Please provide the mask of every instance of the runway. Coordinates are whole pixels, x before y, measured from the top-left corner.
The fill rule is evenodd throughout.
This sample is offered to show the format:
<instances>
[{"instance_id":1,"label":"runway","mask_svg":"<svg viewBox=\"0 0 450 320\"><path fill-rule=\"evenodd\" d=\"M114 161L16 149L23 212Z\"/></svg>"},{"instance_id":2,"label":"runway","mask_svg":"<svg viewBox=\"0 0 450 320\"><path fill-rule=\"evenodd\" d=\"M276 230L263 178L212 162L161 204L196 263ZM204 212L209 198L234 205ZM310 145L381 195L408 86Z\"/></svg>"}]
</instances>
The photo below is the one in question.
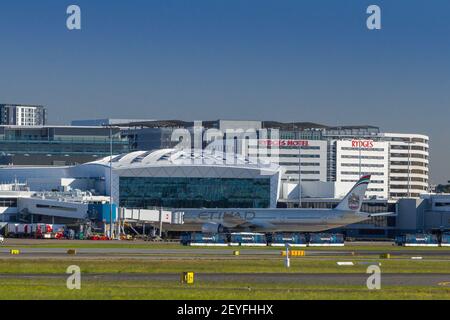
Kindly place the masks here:
<instances>
[{"instance_id":1,"label":"runway","mask_svg":"<svg viewBox=\"0 0 450 320\"><path fill-rule=\"evenodd\" d=\"M279 257L283 248L269 250L265 249L233 248L228 249L200 248L161 249L111 248L82 248L76 249L76 256L70 256L67 254L68 248L24 248L16 247L20 251L20 255L16 256L10 254L11 248L0 247L0 259L7 259L31 258L36 259L57 259L75 257L79 259L92 259L97 258L101 259L114 258L166 258L171 259L195 257L199 259L206 258L229 258L236 249L240 252L240 256L249 258L254 257L264 258ZM450 258L450 250L446 249L434 250L417 249L413 250L408 249L400 250L344 250L312 250L308 249L306 252L306 257L331 257L335 256L344 257L355 257L360 256L369 257L373 256L378 258L381 254L390 253L393 257L404 258L415 256ZM305 250L301 248L297 250Z\"/></svg>"},{"instance_id":2,"label":"runway","mask_svg":"<svg viewBox=\"0 0 450 320\"><path fill-rule=\"evenodd\" d=\"M42 261L46 263L54 261L85 261L95 264L99 261L135 261L148 262L150 266L153 261L176 261L181 264L197 260L207 263L221 264L221 261L242 260L251 265L252 261L271 260L278 260L282 263L281 252L284 248L255 248L243 247L209 248L185 247L175 244L166 245L143 242L134 243L61 241L23 240L15 240L8 243L9 247L0 246L0 260L8 261ZM304 273L299 269L293 272L279 273L279 269L273 273L269 270L262 270L263 273L238 273L223 273L223 269L215 273L209 273L209 268L195 274L196 284L207 283L219 287L224 283L234 283L245 288L254 284L270 284L275 288L277 284L293 285L297 290L303 286L360 286L365 288L369 275L364 273L365 267L356 273L338 273L335 261L345 261L352 260L356 266L380 263L380 254L390 253L393 260L409 260L413 257L421 256L428 263L450 261L450 248L400 248L389 245L379 245L371 251L369 245L365 245L339 248L298 248L294 250L306 250L306 257L296 258L313 263L317 261L334 261L329 265L325 263L330 273L317 273L311 268ZM437 273L446 271L442 267L434 273L415 273L397 273L402 270L395 269L390 273L382 273L382 286L450 287L450 273ZM91 282L110 283L125 281L140 283L172 283L178 286L181 274L167 270L160 273L130 273L123 273L82 273L83 281ZM40 280L53 279L64 284L69 275L63 274L9 274L0 274L0 281L15 280ZM20 255L10 255L11 248L20 250ZM77 255L69 255L68 250L73 245ZM232 255L235 250L240 252L239 256ZM84 248L76 248L78 244Z\"/></svg>"},{"instance_id":3,"label":"runway","mask_svg":"<svg viewBox=\"0 0 450 320\"><path fill-rule=\"evenodd\" d=\"M225 282L239 283L243 285L259 283L270 284L274 284L287 283L299 285L317 285L354 286L365 286L369 274L309 274L287 273L236 273L230 274L216 273L212 274L200 273L195 275L196 283L215 283L219 284ZM382 285L389 286L445 286L450 287L450 274L381 274ZM103 281L107 282L120 281L153 282L158 281L179 283L180 279L180 274L159 273L157 274L82 274L82 280L91 281ZM50 279L55 280L60 279L65 281L69 275L63 274L42 275L36 274L0 274L0 280L16 279L27 280L43 280Z\"/></svg>"}]
</instances>

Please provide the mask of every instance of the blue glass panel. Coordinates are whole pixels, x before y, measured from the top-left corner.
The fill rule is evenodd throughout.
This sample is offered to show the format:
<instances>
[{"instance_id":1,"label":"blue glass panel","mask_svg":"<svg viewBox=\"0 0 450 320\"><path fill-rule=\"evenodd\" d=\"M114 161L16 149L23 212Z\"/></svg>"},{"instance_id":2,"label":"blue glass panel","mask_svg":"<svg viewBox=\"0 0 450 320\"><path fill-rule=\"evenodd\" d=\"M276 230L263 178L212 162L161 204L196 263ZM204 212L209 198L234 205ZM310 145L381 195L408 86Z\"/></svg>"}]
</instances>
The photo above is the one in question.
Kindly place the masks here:
<instances>
[{"instance_id":1,"label":"blue glass panel","mask_svg":"<svg viewBox=\"0 0 450 320\"><path fill-rule=\"evenodd\" d=\"M270 178L256 179L237 179L215 178L158 178L120 177L120 206L130 208L151 208L155 207L178 208L268 208L270 205Z\"/></svg>"}]
</instances>

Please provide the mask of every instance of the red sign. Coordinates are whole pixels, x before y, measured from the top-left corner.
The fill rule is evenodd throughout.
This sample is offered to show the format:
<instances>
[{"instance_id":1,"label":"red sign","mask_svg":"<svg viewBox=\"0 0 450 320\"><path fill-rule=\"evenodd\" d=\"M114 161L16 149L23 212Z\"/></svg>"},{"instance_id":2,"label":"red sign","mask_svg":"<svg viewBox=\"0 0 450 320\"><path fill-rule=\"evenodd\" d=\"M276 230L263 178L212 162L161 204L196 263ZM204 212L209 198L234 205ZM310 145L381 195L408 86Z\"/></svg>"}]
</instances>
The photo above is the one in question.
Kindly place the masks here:
<instances>
[{"instance_id":1,"label":"red sign","mask_svg":"<svg viewBox=\"0 0 450 320\"><path fill-rule=\"evenodd\" d=\"M263 146L273 146L300 147L305 147L309 146L309 141L305 140L259 140L259 144Z\"/></svg>"},{"instance_id":2,"label":"red sign","mask_svg":"<svg viewBox=\"0 0 450 320\"><path fill-rule=\"evenodd\" d=\"M353 140L352 143L352 147L355 148L365 148L370 149L374 147L374 141L370 140Z\"/></svg>"}]
</instances>

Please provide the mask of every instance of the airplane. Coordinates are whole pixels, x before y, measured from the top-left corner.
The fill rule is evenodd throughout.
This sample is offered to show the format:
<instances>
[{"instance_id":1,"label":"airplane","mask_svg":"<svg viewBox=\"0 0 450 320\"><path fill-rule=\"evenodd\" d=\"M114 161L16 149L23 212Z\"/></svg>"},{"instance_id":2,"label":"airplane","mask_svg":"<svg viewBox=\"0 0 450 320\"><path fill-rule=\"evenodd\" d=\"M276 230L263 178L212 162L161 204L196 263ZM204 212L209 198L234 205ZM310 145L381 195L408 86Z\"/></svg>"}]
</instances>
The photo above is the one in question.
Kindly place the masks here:
<instances>
[{"instance_id":1,"label":"airplane","mask_svg":"<svg viewBox=\"0 0 450 320\"><path fill-rule=\"evenodd\" d=\"M164 228L168 231L177 231L211 233L252 232L268 233L281 232L320 232L345 226L367 220L375 216L380 216L391 215L392 213L371 214L360 212L367 188L370 182L371 176L367 175L362 177L354 186L338 205L335 209L180 209L175 212L182 212L184 217L184 224L177 226L173 225L169 225Z\"/></svg>"}]
</instances>

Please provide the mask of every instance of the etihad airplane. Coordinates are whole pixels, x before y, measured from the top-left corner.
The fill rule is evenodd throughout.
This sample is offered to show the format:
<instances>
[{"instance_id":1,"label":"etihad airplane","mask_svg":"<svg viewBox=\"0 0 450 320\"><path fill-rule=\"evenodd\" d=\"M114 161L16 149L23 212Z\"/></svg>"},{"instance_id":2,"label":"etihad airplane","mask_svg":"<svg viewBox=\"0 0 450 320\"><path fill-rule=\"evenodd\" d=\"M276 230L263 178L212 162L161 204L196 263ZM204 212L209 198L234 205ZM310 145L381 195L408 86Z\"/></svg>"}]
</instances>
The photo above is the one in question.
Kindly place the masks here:
<instances>
[{"instance_id":1,"label":"etihad airplane","mask_svg":"<svg viewBox=\"0 0 450 320\"><path fill-rule=\"evenodd\" d=\"M360 212L361 208L370 180L371 176L363 176L355 185L342 201L338 205L335 209L181 209L176 211L184 214L184 224L177 226L166 226L165 229L169 231L179 231L211 233L246 232L259 232L263 233L282 232L319 232L337 228L364 221L369 219L374 216L379 216L388 215L392 213L370 214Z\"/></svg>"}]
</instances>

